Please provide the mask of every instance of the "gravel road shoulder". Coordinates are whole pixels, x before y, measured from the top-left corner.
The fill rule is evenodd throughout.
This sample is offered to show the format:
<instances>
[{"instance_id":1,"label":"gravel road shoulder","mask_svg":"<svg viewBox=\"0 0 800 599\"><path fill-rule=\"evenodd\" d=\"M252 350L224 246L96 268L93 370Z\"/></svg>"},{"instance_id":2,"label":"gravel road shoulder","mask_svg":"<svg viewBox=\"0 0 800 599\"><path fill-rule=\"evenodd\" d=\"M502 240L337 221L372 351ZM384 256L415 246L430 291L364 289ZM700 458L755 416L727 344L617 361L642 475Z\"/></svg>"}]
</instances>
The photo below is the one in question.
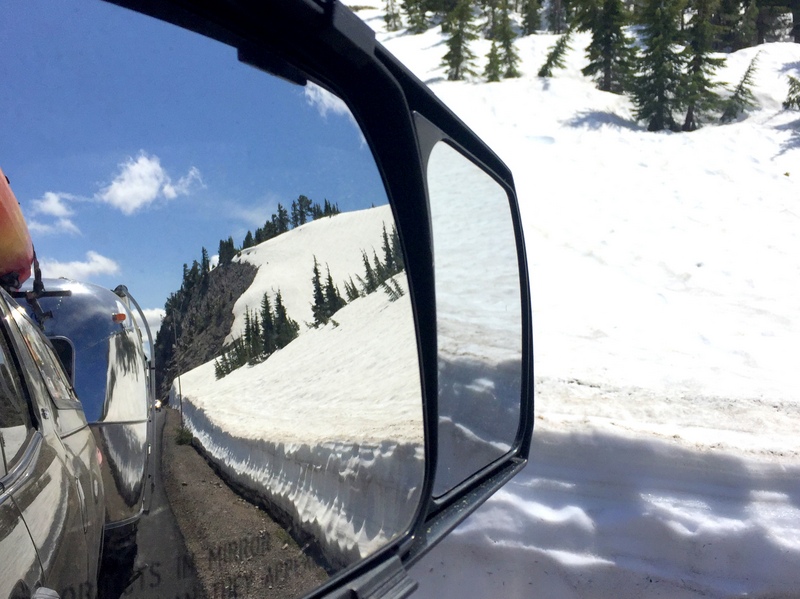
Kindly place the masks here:
<instances>
[{"instance_id":1,"label":"gravel road shoulder","mask_svg":"<svg viewBox=\"0 0 800 599\"><path fill-rule=\"evenodd\" d=\"M283 599L302 596L328 579L326 571L301 549L288 533L263 510L244 499L232 491L191 444L181 445L176 442L176 435L180 426L180 416L175 410L165 408L166 420L162 441L162 473L166 493L189 552L187 563L192 563L208 599L246 598L253 597Z\"/></svg>"}]
</instances>

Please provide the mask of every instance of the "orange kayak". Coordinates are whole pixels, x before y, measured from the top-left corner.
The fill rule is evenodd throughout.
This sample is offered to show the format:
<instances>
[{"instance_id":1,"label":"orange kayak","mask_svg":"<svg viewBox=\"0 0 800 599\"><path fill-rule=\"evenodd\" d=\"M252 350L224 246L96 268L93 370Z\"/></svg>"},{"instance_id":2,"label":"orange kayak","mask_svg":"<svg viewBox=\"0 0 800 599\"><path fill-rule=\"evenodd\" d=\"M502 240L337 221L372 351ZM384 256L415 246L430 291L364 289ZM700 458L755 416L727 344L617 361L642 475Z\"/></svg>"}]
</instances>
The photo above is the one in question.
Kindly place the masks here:
<instances>
[{"instance_id":1,"label":"orange kayak","mask_svg":"<svg viewBox=\"0 0 800 599\"><path fill-rule=\"evenodd\" d=\"M0 168L0 280L4 283L16 288L30 276L33 257L33 248L30 234L22 214L20 206L9 185L5 175Z\"/></svg>"}]
</instances>

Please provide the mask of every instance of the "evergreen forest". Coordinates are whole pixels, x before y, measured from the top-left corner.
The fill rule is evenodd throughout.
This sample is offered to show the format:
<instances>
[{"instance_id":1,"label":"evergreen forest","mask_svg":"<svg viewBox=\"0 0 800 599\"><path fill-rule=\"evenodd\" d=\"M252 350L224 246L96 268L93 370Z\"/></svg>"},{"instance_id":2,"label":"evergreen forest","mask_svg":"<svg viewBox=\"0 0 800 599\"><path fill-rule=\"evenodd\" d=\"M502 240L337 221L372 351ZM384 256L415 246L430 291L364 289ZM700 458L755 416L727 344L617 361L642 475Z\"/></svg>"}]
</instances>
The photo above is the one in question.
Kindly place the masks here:
<instances>
[{"instance_id":1,"label":"evergreen forest","mask_svg":"<svg viewBox=\"0 0 800 599\"><path fill-rule=\"evenodd\" d=\"M520 76L520 55L513 42L522 36L559 33L537 75L549 78L566 65L563 60L575 32L588 32L591 38L585 50L588 63L581 72L594 80L600 90L629 96L634 106L636 118L650 130L692 131L709 122L731 122L756 104L750 88L757 65L757 56L741 81L724 85L714 75L725 64L725 54L772 41L800 41L800 2L788 3L784 0L384 0L386 29L390 31L406 30L416 34L440 26L447 46L441 63L449 80L481 78L489 82ZM800 106L800 88L787 76L787 109ZM475 47L480 38L491 41L486 56L478 56Z\"/></svg>"}]
</instances>

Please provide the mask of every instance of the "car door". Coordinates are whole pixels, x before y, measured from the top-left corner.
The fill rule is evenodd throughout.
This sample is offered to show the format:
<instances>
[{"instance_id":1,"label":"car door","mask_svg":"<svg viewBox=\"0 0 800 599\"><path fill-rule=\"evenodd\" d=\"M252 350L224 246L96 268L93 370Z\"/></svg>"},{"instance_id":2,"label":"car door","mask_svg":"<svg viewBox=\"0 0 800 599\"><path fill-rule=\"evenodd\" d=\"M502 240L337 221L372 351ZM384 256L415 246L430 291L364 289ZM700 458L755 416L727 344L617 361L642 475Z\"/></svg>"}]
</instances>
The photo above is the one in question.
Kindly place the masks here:
<instances>
[{"instance_id":1,"label":"car door","mask_svg":"<svg viewBox=\"0 0 800 599\"><path fill-rule=\"evenodd\" d=\"M42 572L41 584L58 592L60 596L95 597L97 572L102 541L103 499L95 445L79 404L70 390L64 374L48 342L20 308L14 305L3 304L3 308L8 331L8 345L16 353L17 387L29 406L33 427L29 447L19 465L20 473L9 492L25 523L36 548Z\"/></svg>"},{"instance_id":2,"label":"car door","mask_svg":"<svg viewBox=\"0 0 800 599\"><path fill-rule=\"evenodd\" d=\"M26 465L39 442L32 424L29 411L20 391L20 383L16 367L8 346L5 335L0 334L0 551L4 558L0 566L0 597L22 599L29 597L42 579L41 569L33 541L13 497L28 472Z\"/></svg>"}]
</instances>

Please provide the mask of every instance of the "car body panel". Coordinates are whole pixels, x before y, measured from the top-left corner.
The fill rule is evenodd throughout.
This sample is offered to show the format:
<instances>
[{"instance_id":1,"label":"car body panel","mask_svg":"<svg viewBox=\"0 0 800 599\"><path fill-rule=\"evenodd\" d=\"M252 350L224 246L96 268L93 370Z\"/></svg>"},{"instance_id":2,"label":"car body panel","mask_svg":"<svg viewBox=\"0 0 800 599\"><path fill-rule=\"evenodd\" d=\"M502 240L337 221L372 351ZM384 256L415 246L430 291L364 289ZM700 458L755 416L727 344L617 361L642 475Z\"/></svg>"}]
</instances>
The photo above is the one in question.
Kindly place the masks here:
<instances>
[{"instance_id":1,"label":"car body panel","mask_svg":"<svg viewBox=\"0 0 800 599\"><path fill-rule=\"evenodd\" d=\"M6 387L26 402L30 429L34 432L26 437L19 453L1 481L4 501L3 525L7 536L2 539L4 556L19 552L13 561L15 572L9 572L8 580L14 580L10 596L26 596L39 585L51 588L62 595L94 597L102 544L104 497L96 445L81 408L51 346L36 326L4 292L0 301L4 347L9 354L5 374L11 384ZM22 533L23 527L35 550L37 564L33 563ZM4 544L14 542L19 548Z\"/></svg>"},{"instance_id":2,"label":"car body panel","mask_svg":"<svg viewBox=\"0 0 800 599\"><path fill-rule=\"evenodd\" d=\"M140 516L143 510L148 468L148 458L152 442L150 382L148 363L143 351L143 337L137 321L125 300L109 290L95 285L64 279L43 279L45 294L38 298L41 309L47 316L42 322L46 336L55 340L60 358L72 375L73 385L104 458L101 468L106 494L106 529L130 525ZM21 299L30 316L34 316L34 308Z\"/></svg>"}]
</instances>

